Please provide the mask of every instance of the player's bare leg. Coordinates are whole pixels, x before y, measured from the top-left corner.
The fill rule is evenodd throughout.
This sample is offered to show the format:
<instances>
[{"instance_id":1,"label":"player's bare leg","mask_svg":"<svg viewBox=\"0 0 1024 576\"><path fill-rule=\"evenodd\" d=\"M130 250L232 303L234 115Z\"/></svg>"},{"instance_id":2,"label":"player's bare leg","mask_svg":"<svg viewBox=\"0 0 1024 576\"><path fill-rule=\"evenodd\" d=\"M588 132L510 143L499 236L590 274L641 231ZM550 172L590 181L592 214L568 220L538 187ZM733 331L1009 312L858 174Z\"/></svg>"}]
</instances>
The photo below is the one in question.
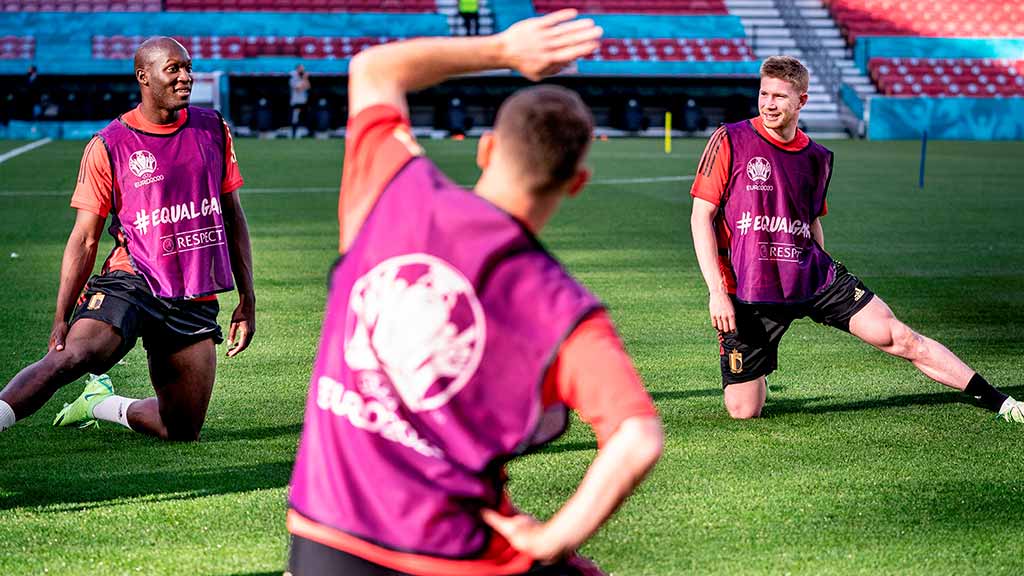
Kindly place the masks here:
<instances>
[{"instance_id":1,"label":"player's bare leg","mask_svg":"<svg viewBox=\"0 0 1024 576\"><path fill-rule=\"evenodd\" d=\"M127 412L128 423L133 430L168 440L193 441L198 440L206 415L215 379L216 365L216 349L212 339L205 339L170 355L151 354L149 360L149 369L156 396L131 403Z\"/></svg>"},{"instance_id":2,"label":"player's bare leg","mask_svg":"<svg viewBox=\"0 0 1024 576\"><path fill-rule=\"evenodd\" d=\"M924 374L935 381L958 390L964 390L976 372L940 343L916 332L896 318L892 311L881 298L875 296L866 306L852 317L850 323L850 332L862 340L889 354L908 360Z\"/></svg>"},{"instance_id":3,"label":"player's bare leg","mask_svg":"<svg viewBox=\"0 0 1024 576\"><path fill-rule=\"evenodd\" d=\"M118 355L122 340L120 334L110 325L94 319L84 318L72 324L64 344L64 349L60 351L52 349L40 360L19 372L0 393L0 399L10 405L19 420L23 419L34 413L50 399L57 390L88 373L101 373L106 371L120 359Z\"/></svg>"},{"instance_id":4,"label":"player's bare leg","mask_svg":"<svg viewBox=\"0 0 1024 576\"><path fill-rule=\"evenodd\" d=\"M940 383L963 392L976 399L1005 420L1024 423L1024 402L1019 402L991 385L986 380L940 343L916 332L898 320L886 304L876 296L866 307L853 316L850 323L850 332L881 350L912 362L923 374Z\"/></svg>"},{"instance_id":5,"label":"player's bare leg","mask_svg":"<svg viewBox=\"0 0 1024 576\"><path fill-rule=\"evenodd\" d=\"M727 411L733 419L749 419L759 417L766 400L766 378L762 376L752 380L740 383L730 384L724 388L724 401Z\"/></svg>"}]
</instances>

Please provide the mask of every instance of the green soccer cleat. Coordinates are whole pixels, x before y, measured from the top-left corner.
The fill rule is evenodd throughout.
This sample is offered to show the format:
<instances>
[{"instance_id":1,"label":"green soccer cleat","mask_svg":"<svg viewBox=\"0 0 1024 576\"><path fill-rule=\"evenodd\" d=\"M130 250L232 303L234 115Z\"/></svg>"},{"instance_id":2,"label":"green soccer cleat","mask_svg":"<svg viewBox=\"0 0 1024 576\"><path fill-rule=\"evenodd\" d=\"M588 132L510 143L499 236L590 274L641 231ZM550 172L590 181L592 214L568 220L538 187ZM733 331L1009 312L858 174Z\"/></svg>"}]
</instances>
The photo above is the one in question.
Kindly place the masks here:
<instances>
[{"instance_id":1,"label":"green soccer cleat","mask_svg":"<svg viewBox=\"0 0 1024 576\"><path fill-rule=\"evenodd\" d=\"M1008 398L1002 406L997 417L1008 422L1024 423L1024 402L1018 401L1011 398Z\"/></svg>"},{"instance_id":2,"label":"green soccer cleat","mask_svg":"<svg viewBox=\"0 0 1024 576\"><path fill-rule=\"evenodd\" d=\"M54 419L53 426L67 426L78 425L83 428L95 423L93 412L96 405L114 394L112 383L108 375L89 375L83 392L76 400L69 404L65 404L63 408Z\"/></svg>"}]
</instances>

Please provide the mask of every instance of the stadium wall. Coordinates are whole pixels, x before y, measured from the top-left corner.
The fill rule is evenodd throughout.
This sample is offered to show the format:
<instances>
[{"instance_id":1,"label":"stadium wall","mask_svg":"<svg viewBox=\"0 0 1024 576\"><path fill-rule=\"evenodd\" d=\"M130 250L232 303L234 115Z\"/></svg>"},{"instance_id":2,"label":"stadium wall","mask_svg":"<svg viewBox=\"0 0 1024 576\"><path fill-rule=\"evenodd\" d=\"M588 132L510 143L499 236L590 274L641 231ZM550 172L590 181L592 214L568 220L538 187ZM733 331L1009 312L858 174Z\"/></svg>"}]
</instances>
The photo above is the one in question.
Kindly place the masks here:
<instances>
[{"instance_id":1,"label":"stadium wall","mask_svg":"<svg viewBox=\"0 0 1024 576\"><path fill-rule=\"evenodd\" d=\"M489 2L494 18L495 31L500 31L506 29L516 22L536 15L532 0L490 0Z\"/></svg>"},{"instance_id":2,"label":"stadium wall","mask_svg":"<svg viewBox=\"0 0 1024 576\"><path fill-rule=\"evenodd\" d=\"M1024 98L934 98L872 97L868 105L868 137L874 140L919 139L926 130L930 139L967 140L1024 140Z\"/></svg>"}]
</instances>

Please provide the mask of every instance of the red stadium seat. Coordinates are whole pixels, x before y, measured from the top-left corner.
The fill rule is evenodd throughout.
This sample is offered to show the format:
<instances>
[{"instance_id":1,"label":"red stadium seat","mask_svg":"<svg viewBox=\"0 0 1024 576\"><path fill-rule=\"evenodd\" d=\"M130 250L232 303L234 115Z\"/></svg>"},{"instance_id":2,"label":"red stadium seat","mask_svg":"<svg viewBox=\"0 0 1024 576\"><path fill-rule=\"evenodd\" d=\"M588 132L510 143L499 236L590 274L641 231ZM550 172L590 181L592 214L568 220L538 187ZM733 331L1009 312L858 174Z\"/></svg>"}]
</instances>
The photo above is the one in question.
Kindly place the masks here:
<instances>
[{"instance_id":1,"label":"red stadium seat","mask_svg":"<svg viewBox=\"0 0 1024 576\"><path fill-rule=\"evenodd\" d=\"M868 69L880 92L889 95L923 95L953 97L1001 97L1017 95L1024 95L1024 75L1019 72L1024 69L1024 60L956 59L926 59L872 58L868 64Z\"/></svg>"},{"instance_id":2,"label":"red stadium seat","mask_svg":"<svg viewBox=\"0 0 1024 576\"><path fill-rule=\"evenodd\" d=\"M1024 0L952 0L940 3L935 0L921 2L885 0L824 0L834 18L851 43L859 37L872 35L972 37L1012 37L1024 35Z\"/></svg>"},{"instance_id":3,"label":"red stadium seat","mask_svg":"<svg viewBox=\"0 0 1024 576\"><path fill-rule=\"evenodd\" d=\"M597 53L589 57L590 59L620 61L628 60L645 61L745 61L754 59L753 52L743 39L710 39L640 38L626 39L604 38Z\"/></svg>"},{"instance_id":4,"label":"red stadium seat","mask_svg":"<svg viewBox=\"0 0 1024 576\"><path fill-rule=\"evenodd\" d=\"M166 0L166 10L171 11L252 11L300 12L387 12L410 13L433 13L438 11L435 0Z\"/></svg>"},{"instance_id":5,"label":"red stadium seat","mask_svg":"<svg viewBox=\"0 0 1024 576\"><path fill-rule=\"evenodd\" d=\"M534 0L534 6L538 13L545 13L567 8L575 8L588 13L629 13L652 14L684 14L688 15L709 14L729 14L724 0L589 0L585 2L572 2L565 0Z\"/></svg>"}]
</instances>

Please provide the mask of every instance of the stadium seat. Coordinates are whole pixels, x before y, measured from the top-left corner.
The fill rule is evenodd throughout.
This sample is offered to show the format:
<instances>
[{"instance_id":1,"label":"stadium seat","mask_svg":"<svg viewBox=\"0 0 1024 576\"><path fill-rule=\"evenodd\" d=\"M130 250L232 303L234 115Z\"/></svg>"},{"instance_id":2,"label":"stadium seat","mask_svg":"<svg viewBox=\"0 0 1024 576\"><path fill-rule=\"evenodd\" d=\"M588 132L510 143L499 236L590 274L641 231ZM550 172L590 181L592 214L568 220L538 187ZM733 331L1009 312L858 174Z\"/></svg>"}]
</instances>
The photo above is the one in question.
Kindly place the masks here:
<instances>
[{"instance_id":1,"label":"stadium seat","mask_svg":"<svg viewBox=\"0 0 1024 576\"><path fill-rule=\"evenodd\" d=\"M629 60L638 61L742 61L755 59L751 49L744 39L709 39L669 38L631 38L625 39L603 38L597 52L586 59L594 60L617 61Z\"/></svg>"},{"instance_id":2,"label":"stadium seat","mask_svg":"<svg viewBox=\"0 0 1024 576\"><path fill-rule=\"evenodd\" d=\"M0 60L19 59L32 60L35 55L35 39L30 36L18 36L6 35L0 37Z\"/></svg>"},{"instance_id":3,"label":"stadium seat","mask_svg":"<svg viewBox=\"0 0 1024 576\"><path fill-rule=\"evenodd\" d=\"M574 8L586 13L626 13L649 14L702 15L720 15L729 14L724 0L588 0L584 2L573 2L565 0L534 0L535 9L539 13L551 12L565 8Z\"/></svg>"},{"instance_id":4,"label":"stadium seat","mask_svg":"<svg viewBox=\"0 0 1024 576\"><path fill-rule=\"evenodd\" d=\"M296 12L367 12L432 13L439 11L435 0L165 0L166 11L255 11Z\"/></svg>"},{"instance_id":5,"label":"stadium seat","mask_svg":"<svg viewBox=\"0 0 1024 576\"><path fill-rule=\"evenodd\" d=\"M990 59L964 59L872 58L868 65L869 74L876 83L881 93L894 96L908 96L923 95L945 97L1003 97L1024 96L1024 60Z\"/></svg>"},{"instance_id":6,"label":"stadium seat","mask_svg":"<svg viewBox=\"0 0 1024 576\"><path fill-rule=\"evenodd\" d=\"M824 0L836 22L851 43L861 36L996 37L1024 37L1024 0L925 0L921 1L897 0Z\"/></svg>"},{"instance_id":7,"label":"stadium seat","mask_svg":"<svg viewBox=\"0 0 1024 576\"><path fill-rule=\"evenodd\" d=\"M219 58L234 59L268 56L298 56L306 59L349 58L367 47L396 40L388 37L280 37L264 36L236 37L196 37L176 37L190 52L194 59L215 59ZM146 38L141 36L93 36L92 41L92 57L96 59L129 59L133 57L134 49ZM6 46L5 37L0 37L0 49Z\"/></svg>"},{"instance_id":8,"label":"stadium seat","mask_svg":"<svg viewBox=\"0 0 1024 576\"><path fill-rule=\"evenodd\" d=\"M3 0L2 7L2 12L158 12L162 10L161 0L7 0Z\"/></svg>"}]
</instances>

